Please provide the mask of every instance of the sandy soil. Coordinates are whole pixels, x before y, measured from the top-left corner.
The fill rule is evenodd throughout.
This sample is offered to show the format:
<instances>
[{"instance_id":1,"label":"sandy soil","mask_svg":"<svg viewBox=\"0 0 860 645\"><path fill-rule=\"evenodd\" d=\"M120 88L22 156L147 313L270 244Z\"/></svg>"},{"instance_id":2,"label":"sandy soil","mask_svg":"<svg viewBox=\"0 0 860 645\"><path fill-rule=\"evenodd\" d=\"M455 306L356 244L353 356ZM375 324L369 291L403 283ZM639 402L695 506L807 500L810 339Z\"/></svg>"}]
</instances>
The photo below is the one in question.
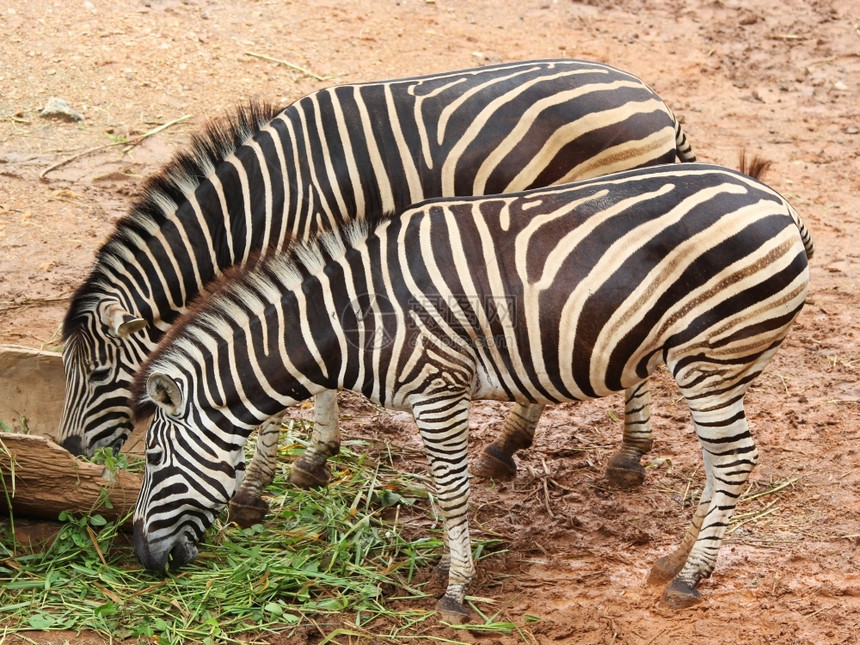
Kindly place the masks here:
<instances>
[{"instance_id":1,"label":"sandy soil","mask_svg":"<svg viewBox=\"0 0 860 645\"><path fill-rule=\"evenodd\" d=\"M530 642L659 644L668 643L860 643L860 380L858 376L860 172L860 9L854 0L786 0L776 3L680 0L494 1L341 1L87 0L6 0L0 11L0 342L55 349L68 295L87 273L95 251L142 184L204 121L249 96L289 102L312 90L333 83L390 78L520 59L565 56L599 60L636 73L653 86L683 119L699 159L736 166L741 147L774 161L766 180L790 199L814 233L816 247L809 301L782 350L748 395L748 411L762 457L712 578L699 585L705 602L686 611L670 611L644 582L652 562L677 544L703 482L699 449L674 384L662 374L656 380L654 399L656 443L645 484L637 492L611 492L601 482L602 469L619 436L620 398L555 408L542 420L536 446L522 457L519 477L511 483L473 485L475 532L503 536L509 550L482 561L471 594L498 599L499 617L520 623ZM388 415L385 426L351 429L390 439L402 452L405 467L424 468L417 437L403 416ZM491 439L507 407L482 403L473 418L475 450ZM43 118L38 113L51 96L62 97L85 118L80 123ZM496 645L523 642L522 636L470 636L436 627L439 636ZM135 138L187 114L190 118L143 139ZM37 642L62 642L60 635L27 634ZM251 55L288 60L296 68Z\"/></svg>"}]
</instances>

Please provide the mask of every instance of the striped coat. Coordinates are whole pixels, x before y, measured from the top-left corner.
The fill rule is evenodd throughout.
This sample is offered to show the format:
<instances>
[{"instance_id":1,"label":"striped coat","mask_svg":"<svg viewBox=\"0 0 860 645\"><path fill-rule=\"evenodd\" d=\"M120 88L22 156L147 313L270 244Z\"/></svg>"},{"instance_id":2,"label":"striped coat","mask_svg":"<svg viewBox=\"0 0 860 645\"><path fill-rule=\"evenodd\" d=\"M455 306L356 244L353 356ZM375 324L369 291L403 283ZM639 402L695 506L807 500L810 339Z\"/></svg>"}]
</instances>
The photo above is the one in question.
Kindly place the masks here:
<instances>
[{"instance_id":1,"label":"striped coat","mask_svg":"<svg viewBox=\"0 0 860 645\"><path fill-rule=\"evenodd\" d=\"M669 578L665 598L678 607L698 600L696 584L713 570L722 536L757 455L745 418L743 399L747 387L772 358L805 301L813 243L796 212L777 193L748 176L704 163L636 170L568 185L511 195L427 201L376 227L357 227L273 258L232 282L175 325L141 371L136 387L139 412L155 414L147 436L148 465L135 516L135 550L146 567L162 569L170 554L176 566L196 557L196 542L232 494L245 436L263 419L325 389L350 388L387 407L411 411L426 446L450 549L449 587L437 607L449 621L464 616L463 597L474 570L469 543L467 442L470 402L476 398L542 403L591 399L637 385L664 362L687 401L705 459L706 485L690 530L678 550L655 565L655 576Z\"/></svg>"},{"instance_id":2,"label":"striped coat","mask_svg":"<svg viewBox=\"0 0 860 645\"><path fill-rule=\"evenodd\" d=\"M74 295L63 325L67 393L58 440L73 453L89 455L101 446L119 448L131 430L129 387L140 365L192 299L228 267L241 266L266 247L283 248L288 239L308 237L318 231L336 229L353 220L389 214L426 197L480 194L524 189L644 165L694 158L673 114L650 88L633 76L601 64L567 59L506 64L408 79L332 87L310 94L282 110L259 105L240 110L230 121L213 123L145 185L143 195L101 248L90 274ZM315 433L306 463L311 479L324 480L324 458L337 449L336 423L329 413L321 434ZM514 419L537 419L533 412Z\"/></svg>"}]
</instances>

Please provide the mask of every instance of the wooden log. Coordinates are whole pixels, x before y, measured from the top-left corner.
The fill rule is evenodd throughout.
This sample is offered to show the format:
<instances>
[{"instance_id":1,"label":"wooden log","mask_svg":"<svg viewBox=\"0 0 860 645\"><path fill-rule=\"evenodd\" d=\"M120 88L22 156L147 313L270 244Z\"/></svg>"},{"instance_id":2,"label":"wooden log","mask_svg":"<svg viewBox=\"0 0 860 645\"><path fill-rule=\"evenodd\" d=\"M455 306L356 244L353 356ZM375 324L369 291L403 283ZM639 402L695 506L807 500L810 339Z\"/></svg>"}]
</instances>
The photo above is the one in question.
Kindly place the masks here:
<instances>
[{"instance_id":1,"label":"wooden log","mask_svg":"<svg viewBox=\"0 0 860 645\"><path fill-rule=\"evenodd\" d=\"M140 476L123 470L109 471L103 466L78 459L46 437L35 435L12 433L0 433L0 511L5 510L18 514L56 520L62 511L81 513L98 513L110 520L127 515L135 506L141 483ZM109 500L112 508L107 507L105 500Z\"/></svg>"}]
</instances>

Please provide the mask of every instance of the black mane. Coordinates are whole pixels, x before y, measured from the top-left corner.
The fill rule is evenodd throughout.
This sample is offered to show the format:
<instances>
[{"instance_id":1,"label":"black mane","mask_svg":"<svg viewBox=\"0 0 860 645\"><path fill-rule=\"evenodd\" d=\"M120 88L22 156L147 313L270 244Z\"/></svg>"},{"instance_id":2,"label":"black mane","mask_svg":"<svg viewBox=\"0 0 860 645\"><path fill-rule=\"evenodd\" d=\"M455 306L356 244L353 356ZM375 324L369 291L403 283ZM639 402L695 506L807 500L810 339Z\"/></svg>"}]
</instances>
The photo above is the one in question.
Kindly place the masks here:
<instances>
[{"instance_id":1,"label":"black mane","mask_svg":"<svg viewBox=\"0 0 860 645\"><path fill-rule=\"evenodd\" d=\"M243 267L231 267L209 283L204 290L193 299L188 309L172 324L157 346L147 357L134 377L129 396L133 418L142 420L155 413L155 405L146 395L146 381L152 368L175 353L173 344L176 339L185 336L189 322L207 327L206 319L222 318L221 314L212 315L222 302L233 302L240 306L254 298L260 299L260 288L268 288L279 292L284 288L293 288L309 275L316 273L332 259L340 256L363 241L379 225L389 218L381 216L349 222L339 229L319 232L308 240L288 239L285 249L277 250L271 247L254 253Z\"/></svg>"},{"instance_id":2,"label":"black mane","mask_svg":"<svg viewBox=\"0 0 860 645\"><path fill-rule=\"evenodd\" d=\"M89 276L76 290L64 320L62 336L64 341L73 336L83 323L83 314L94 306L100 298L100 284L108 274L105 270L106 259L120 258L137 247L136 238L148 238L151 230L159 228L175 214L162 208L164 203L182 204L188 193L203 183L212 168L216 167L278 114L281 110L270 103L251 100L247 105L237 106L231 114L209 121L200 133L194 134L188 149L179 152L157 172L145 181L142 195L131 207L128 213L117 222L113 232L96 254L96 259Z\"/></svg>"}]
</instances>

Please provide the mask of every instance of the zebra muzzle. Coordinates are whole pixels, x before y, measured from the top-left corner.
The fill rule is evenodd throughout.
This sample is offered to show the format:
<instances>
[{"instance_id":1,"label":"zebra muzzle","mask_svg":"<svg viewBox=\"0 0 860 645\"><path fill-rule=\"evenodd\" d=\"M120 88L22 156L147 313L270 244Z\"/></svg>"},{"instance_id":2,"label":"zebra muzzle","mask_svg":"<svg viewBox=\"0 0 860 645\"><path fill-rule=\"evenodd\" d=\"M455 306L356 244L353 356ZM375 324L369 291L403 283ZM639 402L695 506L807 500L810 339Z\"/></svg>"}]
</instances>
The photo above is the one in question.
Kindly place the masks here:
<instances>
[{"instance_id":1,"label":"zebra muzzle","mask_svg":"<svg viewBox=\"0 0 860 645\"><path fill-rule=\"evenodd\" d=\"M198 554L197 547L187 534L183 533L172 538L160 540L154 544L151 541L142 520L135 520L133 530L133 540L135 553L139 561L144 568L156 571L167 572L168 568L177 569L194 560Z\"/></svg>"}]
</instances>

